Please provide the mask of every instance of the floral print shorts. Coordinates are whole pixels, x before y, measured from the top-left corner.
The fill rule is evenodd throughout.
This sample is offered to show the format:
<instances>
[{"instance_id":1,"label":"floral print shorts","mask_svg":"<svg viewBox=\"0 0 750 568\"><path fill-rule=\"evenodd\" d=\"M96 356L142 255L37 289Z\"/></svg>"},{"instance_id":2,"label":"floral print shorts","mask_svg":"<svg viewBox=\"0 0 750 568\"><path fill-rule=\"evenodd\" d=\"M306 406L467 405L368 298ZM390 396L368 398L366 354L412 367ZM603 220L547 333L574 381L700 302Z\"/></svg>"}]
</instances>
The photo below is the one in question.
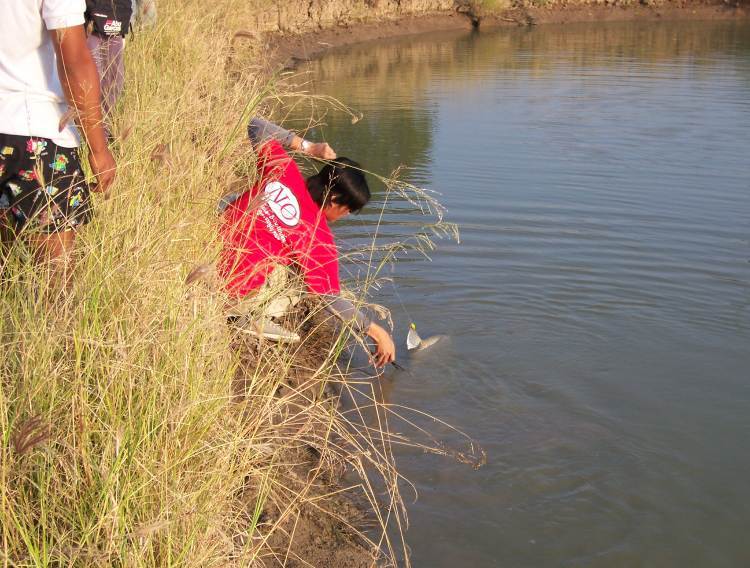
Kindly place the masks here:
<instances>
[{"instance_id":1,"label":"floral print shorts","mask_svg":"<svg viewBox=\"0 0 750 568\"><path fill-rule=\"evenodd\" d=\"M46 233L51 233L71 230L89 221L91 217L90 194L80 163L77 149L58 146L49 139L14 135L0 134L0 217L5 216L4 223L17 231L24 230Z\"/></svg>"}]
</instances>

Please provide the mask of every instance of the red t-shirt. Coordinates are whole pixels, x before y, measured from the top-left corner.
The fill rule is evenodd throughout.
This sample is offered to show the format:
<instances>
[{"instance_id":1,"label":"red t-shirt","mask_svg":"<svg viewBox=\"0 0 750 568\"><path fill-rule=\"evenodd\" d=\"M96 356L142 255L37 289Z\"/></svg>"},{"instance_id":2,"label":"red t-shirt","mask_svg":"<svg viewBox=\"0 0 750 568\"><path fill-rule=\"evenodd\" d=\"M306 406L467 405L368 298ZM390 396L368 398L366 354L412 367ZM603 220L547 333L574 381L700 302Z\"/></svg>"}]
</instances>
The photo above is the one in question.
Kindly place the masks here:
<instances>
[{"instance_id":1,"label":"red t-shirt","mask_svg":"<svg viewBox=\"0 0 750 568\"><path fill-rule=\"evenodd\" d=\"M229 293L241 297L261 286L276 264L298 266L309 292L319 294L339 294L338 254L333 235L321 210L308 193L305 182L296 164L277 141L269 141L259 149L258 162L260 181L238 199L225 211L221 232L224 244L219 263L219 272L226 280Z\"/></svg>"}]
</instances>

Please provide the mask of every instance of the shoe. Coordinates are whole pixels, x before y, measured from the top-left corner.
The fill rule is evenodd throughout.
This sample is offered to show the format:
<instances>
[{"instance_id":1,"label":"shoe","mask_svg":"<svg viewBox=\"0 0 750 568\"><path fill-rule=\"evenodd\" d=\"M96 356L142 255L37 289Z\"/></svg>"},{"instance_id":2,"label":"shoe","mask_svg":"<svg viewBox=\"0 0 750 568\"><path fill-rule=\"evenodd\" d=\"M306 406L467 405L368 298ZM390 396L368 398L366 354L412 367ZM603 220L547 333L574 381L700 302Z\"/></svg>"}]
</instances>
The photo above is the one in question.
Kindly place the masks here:
<instances>
[{"instance_id":1,"label":"shoe","mask_svg":"<svg viewBox=\"0 0 750 568\"><path fill-rule=\"evenodd\" d=\"M232 323L238 330L251 335L267 339L273 341L295 343L300 341L299 335L286 329L280 325L268 319L258 321L245 318L239 318Z\"/></svg>"}]
</instances>

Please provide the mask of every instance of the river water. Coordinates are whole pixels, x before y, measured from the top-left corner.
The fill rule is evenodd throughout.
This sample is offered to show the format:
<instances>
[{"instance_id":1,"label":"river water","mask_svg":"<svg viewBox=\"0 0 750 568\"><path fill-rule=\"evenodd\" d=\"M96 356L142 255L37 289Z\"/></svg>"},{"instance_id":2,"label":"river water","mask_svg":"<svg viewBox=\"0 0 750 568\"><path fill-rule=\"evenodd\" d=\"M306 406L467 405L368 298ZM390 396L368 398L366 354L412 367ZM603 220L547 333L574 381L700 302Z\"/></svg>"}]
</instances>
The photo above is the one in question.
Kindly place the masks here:
<instances>
[{"instance_id":1,"label":"river water","mask_svg":"<svg viewBox=\"0 0 750 568\"><path fill-rule=\"evenodd\" d=\"M750 25L740 23L664 22L572 25L428 35L337 50L307 67L310 91L339 98L364 115L355 125L345 113L328 112L319 131L340 153L361 161L371 171L387 173L404 164L404 179L440 193L449 221L459 224L462 242L441 241L428 262L411 253L395 267L374 298L393 309L401 360L412 374L393 372L383 379L390 402L426 411L465 431L487 450L487 464L476 470L453 459L400 449L398 465L420 494L409 510L408 541L415 567L672 566L750 566L750 209ZM372 207L343 225L338 232L343 249L378 231L382 239L400 239L424 220L397 199L389 199L382 221L376 208L386 200L383 188L373 181L378 193ZM416 321L422 334L448 334L450 339L416 356L403 352L408 321ZM421 420L449 444L461 445L461 439L439 424Z\"/></svg>"}]
</instances>

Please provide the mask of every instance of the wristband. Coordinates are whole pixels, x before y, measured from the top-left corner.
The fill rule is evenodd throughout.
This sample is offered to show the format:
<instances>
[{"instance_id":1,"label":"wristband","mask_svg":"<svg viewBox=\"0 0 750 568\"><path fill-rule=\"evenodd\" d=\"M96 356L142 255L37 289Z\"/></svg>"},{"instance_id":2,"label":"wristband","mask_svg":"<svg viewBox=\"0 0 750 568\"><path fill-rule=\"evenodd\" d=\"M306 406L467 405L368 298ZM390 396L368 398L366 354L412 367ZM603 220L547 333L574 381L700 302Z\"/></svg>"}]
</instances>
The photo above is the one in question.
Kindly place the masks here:
<instances>
[{"instance_id":1,"label":"wristband","mask_svg":"<svg viewBox=\"0 0 750 568\"><path fill-rule=\"evenodd\" d=\"M300 145L300 151L307 153L308 149L312 146L311 142L304 139L303 139Z\"/></svg>"}]
</instances>

